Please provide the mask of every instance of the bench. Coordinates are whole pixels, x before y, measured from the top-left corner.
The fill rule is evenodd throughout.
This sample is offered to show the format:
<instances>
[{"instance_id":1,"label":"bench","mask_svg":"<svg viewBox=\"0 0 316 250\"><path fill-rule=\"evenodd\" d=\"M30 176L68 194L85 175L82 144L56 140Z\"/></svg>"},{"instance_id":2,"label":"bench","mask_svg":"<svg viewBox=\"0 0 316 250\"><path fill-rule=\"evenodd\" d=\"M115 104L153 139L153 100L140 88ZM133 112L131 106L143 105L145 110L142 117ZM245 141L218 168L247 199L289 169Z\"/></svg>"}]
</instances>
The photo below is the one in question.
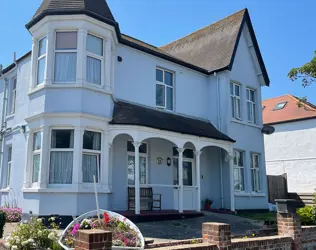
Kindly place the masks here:
<instances>
[{"instance_id":1,"label":"bench","mask_svg":"<svg viewBox=\"0 0 316 250\"><path fill-rule=\"evenodd\" d=\"M140 200L141 210L145 210L152 211L153 209L157 209L161 210L161 194L153 194L153 192L152 187L147 187L145 188L140 188ZM133 187L128 187L128 210L135 210L135 188Z\"/></svg>"}]
</instances>

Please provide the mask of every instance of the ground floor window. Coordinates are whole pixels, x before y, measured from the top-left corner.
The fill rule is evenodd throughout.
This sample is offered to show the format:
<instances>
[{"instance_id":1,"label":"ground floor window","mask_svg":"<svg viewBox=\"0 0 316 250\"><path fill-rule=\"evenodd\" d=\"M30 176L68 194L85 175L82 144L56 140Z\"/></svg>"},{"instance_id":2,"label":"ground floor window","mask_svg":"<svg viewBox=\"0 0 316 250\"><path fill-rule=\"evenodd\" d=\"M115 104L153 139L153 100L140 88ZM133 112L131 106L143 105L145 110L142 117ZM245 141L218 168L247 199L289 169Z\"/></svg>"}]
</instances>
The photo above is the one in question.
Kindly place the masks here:
<instances>
[{"instance_id":1,"label":"ground floor window","mask_svg":"<svg viewBox=\"0 0 316 250\"><path fill-rule=\"evenodd\" d=\"M128 185L135 185L135 148L132 142L128 140L127 146L128 156L127 165ZM139 160L140 174L139 178L140 180L140 184L146 184L148 183L147 176L147 161L148 163L147 154L147 144L143 142L139 148Z\"/></svg>"},{"instance_id":2,"label":"ground floor window","mask_svg":"<svg viewBox=\"0 0 316 250\"><path fill-rule=\"evenodd\" d=\"M235 191L243 191L245 190L244 179L244 154L242 151L234 150L233 166L234 168L234 187Z\"/></svg>"},{"instance_id":3,"label":"ground floor window","mask_svg":"<svg viewBox=\"0 0 316 250\"><path fill-rule=\"evenodd\" d=\"M33 135L33 148L32 153L33 151L32 164L32 182L35 183L39 181L39 173L40 165L41 147L41 132L35 132Z\"/></svg>"},{"instance_id":4,"label":"ground floor window","mask_svg":"<svg viewBox=\"0 0 316 250\"><path fill-rule=\"evenodd\" d=\"M255 192L259 192L261 191L260 182L260 155L255 153L252 153L251 156L251 171L252 187L252 191Z\"/></svg>"},{"instance_id":5,"label":"ground floor window","mask_svg":"<svg viewBox=\"0 0 316 250\"><path fill-rule=\"evenodd\" d=\"M5 186L4 186L5 188L10 186L11 173L12 157L12 147L11 145L7 147L7 162L6 171Z\"/></svg>"}]
</instances>

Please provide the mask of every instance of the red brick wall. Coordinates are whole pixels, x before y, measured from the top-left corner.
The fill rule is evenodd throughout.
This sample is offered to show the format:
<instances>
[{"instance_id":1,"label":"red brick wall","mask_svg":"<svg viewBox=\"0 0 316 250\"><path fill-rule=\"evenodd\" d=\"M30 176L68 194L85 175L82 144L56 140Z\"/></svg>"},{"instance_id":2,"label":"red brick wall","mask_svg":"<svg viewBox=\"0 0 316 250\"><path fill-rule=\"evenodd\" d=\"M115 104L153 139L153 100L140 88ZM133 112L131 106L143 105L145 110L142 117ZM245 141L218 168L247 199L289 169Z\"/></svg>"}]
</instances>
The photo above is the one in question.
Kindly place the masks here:
<instances>
[{"instance_id":1,"label":"red brick wall","mask_svg":"<svg viewBox=\"0 0 316 250\"><path fill-rule=\"evenodd\" d=\"M251 249L259 250L263 249L276 250L292 250L292 238L290 237L274 236L271 236L267 237L254 238L242 239L233 239L232 242L232 249L241 250L247 249L248 250L253 250Z\"/></svg>"},{"instance_id":2,"label":"red brick wall","mask_svg":"<svg viewBox=\"0 0 316 250\"><path fill-rule=\"evenodd\" d=\"M316 226L302 226L302 232L301 237L302 249L307 250L309 250L316 249Z\"/></svg>"}]
</instances>

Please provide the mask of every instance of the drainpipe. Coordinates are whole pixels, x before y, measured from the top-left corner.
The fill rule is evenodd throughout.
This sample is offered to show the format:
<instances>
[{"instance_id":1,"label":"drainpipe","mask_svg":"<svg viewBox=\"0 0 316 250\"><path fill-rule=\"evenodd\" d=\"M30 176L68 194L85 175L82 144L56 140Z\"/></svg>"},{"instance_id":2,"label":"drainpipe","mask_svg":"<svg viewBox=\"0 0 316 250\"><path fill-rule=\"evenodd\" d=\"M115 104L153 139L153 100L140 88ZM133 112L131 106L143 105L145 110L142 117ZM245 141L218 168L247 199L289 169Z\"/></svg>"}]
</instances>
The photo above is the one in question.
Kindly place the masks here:
<instances>
[{"instance_id":1,"label":"drainpipe","mask_svg":"<svg viewBox=\"0 0 316 250\"><path fill-rule=\"evenodd\" d=\"M220 96L220 89L219 78L216 73L215 71L214 73L215 78L216 76L216 80L217 98L217 126L219 131L221 131L221 115L220 111L221 107ZM219 154L220 174L220 178L221 196L221 208L224 208L224 198L223 179L223 173L222 154L222 150L221 148Z\"/></svg>"}]
</instances>

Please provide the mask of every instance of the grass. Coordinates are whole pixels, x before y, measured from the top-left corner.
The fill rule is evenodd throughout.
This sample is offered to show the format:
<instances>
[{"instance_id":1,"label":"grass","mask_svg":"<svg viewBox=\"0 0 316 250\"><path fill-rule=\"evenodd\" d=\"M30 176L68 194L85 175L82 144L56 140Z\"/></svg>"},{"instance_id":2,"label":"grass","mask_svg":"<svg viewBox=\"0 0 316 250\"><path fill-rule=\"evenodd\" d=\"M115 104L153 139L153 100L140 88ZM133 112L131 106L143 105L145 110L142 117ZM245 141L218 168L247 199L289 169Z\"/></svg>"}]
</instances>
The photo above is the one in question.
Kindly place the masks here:
<instances>
[{"instance_id":1,"label":"grass","mask_svg":"<svg viewBox=\"0 0 316 250\"><path fill-rule=\"evenodd\" d=\"M255 220L264 221L275 221L277 220L276 215L277 217L277 213L275 212L245 212L239 211L237 215L238 216Z\"/></svg>"}]
</instances>

